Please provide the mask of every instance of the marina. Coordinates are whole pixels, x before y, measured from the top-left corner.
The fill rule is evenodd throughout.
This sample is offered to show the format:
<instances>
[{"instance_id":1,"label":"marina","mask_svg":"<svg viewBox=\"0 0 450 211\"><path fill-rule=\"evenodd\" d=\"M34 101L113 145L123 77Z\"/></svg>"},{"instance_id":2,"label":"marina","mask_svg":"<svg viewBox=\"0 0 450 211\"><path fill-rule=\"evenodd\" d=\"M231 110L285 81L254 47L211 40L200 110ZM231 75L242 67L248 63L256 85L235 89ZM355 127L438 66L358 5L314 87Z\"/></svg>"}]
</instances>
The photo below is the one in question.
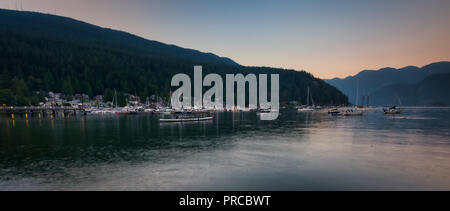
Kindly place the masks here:
<instances>
[{"instance_id":1,"label":"marina","mask_svg":"<svg viewBox=\"0 0 450 211\"><path fill-rule=\"evenodd\" d=\"M20 107L8 106L0 107L0 114L6 115L11 118L23 117L28 118L38 118L49 117L54 118L59 116L66 117L81 115L133 115L140 114L165 115L173 117L187 115L195 116L195 115L204 117L206 115L211 115L219 112L246 112L255 113L258 115L265 113L276 112L272 109L252 109L235 107L234 109L208 108L188 108L180 110L173 109L169 107L162 107L154 108L139 106L131 106L106 108L92 107L70 107L66 106L56 107L48 107L32 106L28 107L24 106ZM363 115L364 111L375 110L379 110L386 114L400 114L401 108L397 107L395 109L382 107L360 107L338 106L310 106L297 109L297 111L302 112L327 113L331 115L358 116Z\"/></svg>"},{"instance_id":2,"label":"marina","mask_svg":"<svg viewBox=\"0 0 450 211\"><path fill-rule=\"evenodd\" d=\"M450 191L450 27L450 1L300 1L112 1L4 0L0 5L0 191L157 191L144 203L171 210L182 208L223 208L227 209L256 208L282 210L281 205L297 209L304 207L300 200L304 198L296 191ZM336 208L334 198L321 200Z\"/></svg>"}]
</instances>

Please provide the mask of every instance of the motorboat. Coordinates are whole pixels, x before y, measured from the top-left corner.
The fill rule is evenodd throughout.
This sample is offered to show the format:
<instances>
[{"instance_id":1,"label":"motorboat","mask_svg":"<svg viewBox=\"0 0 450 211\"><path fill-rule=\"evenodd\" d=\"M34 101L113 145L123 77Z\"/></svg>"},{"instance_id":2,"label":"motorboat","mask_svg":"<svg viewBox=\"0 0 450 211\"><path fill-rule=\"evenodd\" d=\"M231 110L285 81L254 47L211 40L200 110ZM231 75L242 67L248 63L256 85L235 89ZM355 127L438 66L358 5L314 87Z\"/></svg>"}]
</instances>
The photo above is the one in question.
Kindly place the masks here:
<instances>
[{"instance_id":1,"label":"motorboat","mask_svg":"<svg viewBox=\"0 0 450 211\"><path fill-rule=\"evenodd\" d=\"M340 109L335 108L330 110L329 109L328 114L335 115L340 115L341 113L342 112L338 110Z\"/></svg>"},{"instance_id":2,"label":"motorboat","mask_svg":"<svg viewBox=\"0 0 450 211\"><path fill-rule=\"evenodd\" d=\"M308 107L298 108L297 111L302 112L308 112L316 110L311 106L306 106Z\"/></svg>"},{"instance_id":3,"label":"motorboat","mask_svg":"<svg viewBox=\"0 0 450 211\"><path fill-rule=\"evenodd\" d=\"M392 106L394 107L384 108L383 109L384 114L401 114L401 109L396 107L397 106Z\"/></svg>"},{"instance_id":4,"label":"motorboat","mask_svg":"<svg viewBox=\"0 0 450 211\"><path fill-rule=\"evenodd\" d=\"M297 109L298 112L310 112L315 110L314 101L311 95L310 91L310 87L308 85L307 90L307 104L302 106ZM310 104L310 98L312 102L312 107Z\"/></svg>"}]
</instances>

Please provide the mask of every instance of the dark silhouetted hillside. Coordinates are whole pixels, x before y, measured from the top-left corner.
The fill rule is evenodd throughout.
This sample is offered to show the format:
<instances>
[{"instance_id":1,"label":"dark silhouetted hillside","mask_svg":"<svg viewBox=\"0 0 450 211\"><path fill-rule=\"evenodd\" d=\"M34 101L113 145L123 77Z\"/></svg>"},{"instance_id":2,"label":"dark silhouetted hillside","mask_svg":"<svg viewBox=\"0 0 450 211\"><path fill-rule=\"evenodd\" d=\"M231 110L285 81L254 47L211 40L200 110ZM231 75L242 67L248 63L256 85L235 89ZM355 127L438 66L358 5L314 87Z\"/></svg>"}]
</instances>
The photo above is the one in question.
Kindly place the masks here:
<instances>
[{"instance_id":1,"label":"dark silhouetted hillside","mask_svg":"<svg viewBox=\"0 0 450 211\"><path fill-rule=\"evenodd\" d=\"M79 42L93 46L108 47L112 49L119 49L133 53L138 53L143 54L172 56L197 62L239 65L231 59L217 56L211 53L204 53L196 50L183 48L174 45L170 45L155 41L149 40L124 32L100 27L75 20L70 18L33 12L23 12L8 10L0 10L0 29L4 29L13 32L31 34L37 37L66 40L65 41Z\"/></svg>"},{"instance_id":2,"label":"dark silhouetted hillside","mask_svg":"<svg viewBox=\"0 0 450 211\"><path fill-rule=\"evenodd\" d=\"M168 97L170 90L175 90L170 85L171 77L178 73L186 73L192 75L194 65L203 65L204 75L211 73L217 73L223 76L228 73L251 73L280 74L280 101L305 100L307 87L311 87L315 103L324 105L348 103L347 97L334 87L304 71L298 71L264 67L247 67L238 65L232 60L193 50L178 47L144 39L127 33L99 27L68 18L31 12L23 12L7 10L0 10L0 85L0 103L10 105L23 105L36 104L43 96L34 96L33 91L48 91L61 92L69 96L76 93L85 93L92 97L104 93L106 101L111 99L113 90L117 90L119 98L125 93L136 94L144 99L153 94Z\"/></svg>"}]
</instances>

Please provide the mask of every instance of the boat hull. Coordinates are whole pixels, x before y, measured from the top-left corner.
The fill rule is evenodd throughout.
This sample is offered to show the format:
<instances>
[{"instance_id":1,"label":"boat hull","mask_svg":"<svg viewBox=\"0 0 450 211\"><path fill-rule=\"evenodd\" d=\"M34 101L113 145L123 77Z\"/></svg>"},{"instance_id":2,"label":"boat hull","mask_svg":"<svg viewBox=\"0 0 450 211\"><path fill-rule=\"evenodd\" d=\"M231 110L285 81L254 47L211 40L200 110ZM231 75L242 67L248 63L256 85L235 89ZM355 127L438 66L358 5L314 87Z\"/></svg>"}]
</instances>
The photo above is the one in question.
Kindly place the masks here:
<instances>
[{"instance_id":1,"label":"boat hull","mask_svg":"<svg viewBox=\"0 0 450 211\"><path fill-rule=\"evenodd\" d=\"M384 114L401 114L401 111L384 111Z\"/></svg>"},{"instance_id":2,"label":"boat hull","mask_svg":"<svg viewBox=\"0 0 450 211\"><path fill-rule=\"evenodd\" d=\"M301 112L309 112L314 111L314 109L306 108L302 109L299 109L296 111Z\"/></svg>"},{"instance_id":3,"label":"boat hull","mask_svg":"<svg viewBox=\"0 0 450 211\"><path fill-rule=\"evenodd\" d=\"M191 118L181 119L183 118L177 119L160 119L160 122L187 122L200 121L204 121L211 120L214 118L212 117L204 117L202 118Z\"/></svg>"}]
</instances>

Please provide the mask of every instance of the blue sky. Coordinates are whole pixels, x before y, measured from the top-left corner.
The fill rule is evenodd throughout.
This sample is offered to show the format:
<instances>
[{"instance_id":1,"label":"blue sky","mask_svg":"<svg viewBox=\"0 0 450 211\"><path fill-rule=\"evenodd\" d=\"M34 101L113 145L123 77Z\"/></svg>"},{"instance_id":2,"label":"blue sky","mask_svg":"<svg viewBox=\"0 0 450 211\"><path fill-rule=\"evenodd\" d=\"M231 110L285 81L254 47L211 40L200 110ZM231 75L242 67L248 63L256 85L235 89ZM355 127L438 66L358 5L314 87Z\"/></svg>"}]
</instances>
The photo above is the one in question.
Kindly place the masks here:
<instances>
[{"instance_id":1,"label":"blue sky","mask_svg":"<svg viewBox=\"0 0 450 211\"><path fill-rule=\"evenodd\" d=\"M446 0L377 0L320 0L302 1L230 0L226 1L212 0L89 0L1 0L0 7L9 9L22 8L28 10L67 16L105 27L126 31L150 39L229 57L242 65L280 67L308 71L321 78L343 77L354 74L364 69L376 69L387 66L400 67L411 65L422 66L432 62L450 60L450 1Z\"/></svg>"}]
</instances>

